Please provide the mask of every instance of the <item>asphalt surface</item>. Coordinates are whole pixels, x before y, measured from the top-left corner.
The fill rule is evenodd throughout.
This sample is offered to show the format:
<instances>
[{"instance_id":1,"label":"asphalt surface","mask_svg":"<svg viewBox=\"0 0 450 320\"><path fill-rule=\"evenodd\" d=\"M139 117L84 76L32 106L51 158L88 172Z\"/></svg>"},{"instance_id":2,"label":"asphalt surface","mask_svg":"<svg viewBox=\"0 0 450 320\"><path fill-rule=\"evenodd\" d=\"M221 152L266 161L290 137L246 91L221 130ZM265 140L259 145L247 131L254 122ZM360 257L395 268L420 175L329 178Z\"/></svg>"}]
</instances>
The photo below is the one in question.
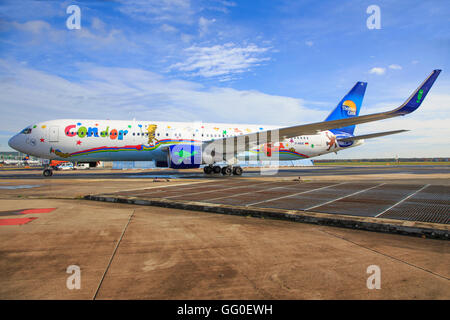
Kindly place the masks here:
<instances>
[{"instance_id":1,"label":"asphalt surface","mask_svg":"<svg viewBox=\"0 0 450 320\"><path fill-rule=\"evenodd\" d=\"M374 202L378 213L407 196L417 192L394 208L406 205L422 213L430 201L448 201L447 193L450 177L447 168L439 166L411 167L382 167L284 168L275 176L260 175L258 169L252 169L243 177L224 177L220 175L207 178L197 170L180 173L170 170L122 171L56 172L52 178L43 178L40 171L4 170L0 175L0 299L324 299L450 299L450 241L334 227L326 225L305 223L160 207L82 200L85 195L124 193L144 196L159 192L167 202L205 200L212 206L222 203L252 204L245 198L256 192L256 200L265 202L251 206L269 212L283 209L262 207L270 204L285 205L290 202L270 199L312 190L304 187L338 185L310 192L316 195L305 200L300 193L294 197L299 205L331 209L329 205ZM381 289L369 289L367 285L370 266L378 266L381 271ZM70 266L78 266L81 271L81 289L70 289L67 285L71 273L67 271ZM346 219L377 220L373 215L351 216ZM412 221L389 219L408 226L424 224ZM315 217L343 215L324 213L310 213ZM164 179L164 175L179 175L180 179ZM346 213L357 213L347 206ZM216 189L204 186L212 183ZM258 192L266 197L257 198Z\"/></svg>"},{"instance_id":2,"label":"asphalt surface","mask_svg":"<svg viewBox=\"0 0 450 320\"><path fill-rule=\"evenodd\" d=\"M248 177L260 177L261 175L269 177L293 177L300 176L304 177L333 175L340 176L363 175L396 174L408 174L412 175L429 174L450 174L450 166L444 165L427 165L423 166L409 165L382 165L378 166L343 166L301 167L283 167L269 171L262 171L258 168L245 168L242 177L226 176L219 174L205 175L201 169L179 170L166 169L162 170L158 169L146 170L109 170L95 169L72 171L55 171L51 179L78 179L93 178L93 174L97 178L152 178L156 177L176 179L187 179L220 178L224 179ZM8 172L8 170L0 170L0 178L15 179L42 179L42 169L20 169L13 172Z\"/></svg>"}]
</instances>

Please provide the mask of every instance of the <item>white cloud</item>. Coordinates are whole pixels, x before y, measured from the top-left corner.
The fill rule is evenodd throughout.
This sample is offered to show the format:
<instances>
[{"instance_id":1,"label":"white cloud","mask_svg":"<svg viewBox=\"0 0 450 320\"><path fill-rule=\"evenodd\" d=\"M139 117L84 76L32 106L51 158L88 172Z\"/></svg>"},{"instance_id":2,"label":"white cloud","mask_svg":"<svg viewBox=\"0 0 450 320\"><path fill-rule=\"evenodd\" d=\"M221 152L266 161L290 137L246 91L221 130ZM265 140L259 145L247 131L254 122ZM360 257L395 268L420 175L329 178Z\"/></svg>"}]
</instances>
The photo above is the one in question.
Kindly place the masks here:
<instances>
[{"instance_id":1,"label":"white cloud","mask_svg":"<svg viewBox=\"0 0 450 320\"><path fill-rule=\"evenodd\" d=\"M92 20L91 25L92 29L96 31L103 32L107 31L106 30L106 24L100 19L96 17L95 16Z\"/></svg>"},{"instance_id":2,"label":"white cloud","mask_svg":"<svg viewBox=\"0 0 450 320\"><path fill-rule=\"evenodd\" d=\"M213 24L216 20L214 19L209 20L203 17L200 17L199 20L198 25L199 23L199 30L200 36L204 36L208 31L209 26Z\"/></svg>"},{"instance_id":3,"label":"white cloud","mask_svg":"<svg viewBox=\"0 0 450 320\"><path fill-rule=\"evenodd\" d=\"M177 28L176 28L172 26L167 24L163 24L160 28L162 31L171 33L172 32L176 32L178 31Z\"/></svg>"},{"instance_id":4,"label":"white cloud","mask_svg":"<svg viewBox=\"0 0 450 320\"><path fill-rule=\"evenodd\" d=\"M133 119L171 121L193 121L287 125L320 120L326 116L322 111L307 109L302 99L271 95L256 91L214 87L206 88L199 84L191 81L173 80L167 79L158 74L140 69L100 67L90 64L77 64L77 70L71 75L75 78L90 79L81 81L67 79L30 68L19 63L0 59L0 73L2 77L0 84L0 104L8 110L0 119L2 130L10 132L16 132L33 122L62 118L117 119ZM6 142L2 139L1 146L5 146Z\"/></svg>"},{"instance_id":5,"label":"white cloud","mask_svg":"<svg viewBox=\"0 0 450 320\"><path fill-rule=\"evenodd\" d=\"M312 41L306 41L305 43L308 47L312 47L314 44L314 42Z\"/></svg>"},{"instance_id":6,"label":"white cloud","mask_svg":"<svg viewBox=\"0 0 450 320\"><path fill-rule=\"evenodd\" d=\"M228 8L237 6L236 2L221 0L210 0L203 3L201 4L206 6L203 8L206 9L210 11L217 11L226 14L228 14L230 10Z\"/></svg>"},{"instance_id":7,"label":"white cloud","mask_svg":"<svg viewBox=\"0 0 450 320\"><path fill-rule=\"evenodd\" d=\"M220 3L225 6L230 7L235 7L236 5L236 3L231 1L221 0L221 1L219 0L219 4Z\"/></svg>"},{"instance_id":8,"label":"white cloud","mask_svg":"<svg viewBox=\"0 0 450 320\"><path fill-rule=\"evenodd\" d=\"M184 34L183 32L180 37L182 42L187 43L191 42L193 38L193 36L188 34Z\"/></svg>"},{"instance_id":9,"label":"white cloud","mask_svg":"<svg viewBox=\"0 0 450 320\"><path fill-rule=\"evenodd\" d=\"M386 69L381 67L372 67L374 68L370 69L369 73L371 74L382 75L385 73Z\"/></svg>"},{"instance_id":10,"label":"white cloud","mask_svg":"<svg viewBox=\"0 0 450 320\"><path fill-rule=\"evenodd\" d=\"M47 32L51 30L51 27L49 23L45 21L39 20L34 20L32 21L28 21L24 23L12 22L12 25L19 30L27 32L30 32L34 34L39 34L43 32Z\"/></svg>"},{"instance_id":11,"label":"white cloud","mask_svg":"<svg viewBox=\"0 0 450 320\"><path fill-rule=\"evenodd\" d=\"M399 65L395 64L391 64L390 66L389 64L389 69L396 70L400 70L403 68Z\"/></svg>"},{"instance_id":12,"label":"white cloud","mask_svg":"<svg viewBox=\"0 0 450 320\"><path fill-rule=\"evenodd\" d=\"M270 60L270 58L261 56L271 48L262 48L252 44L245 47L239 47L232 43L228 43L224 45L217 45L210 47L199 47L195 46L185 49L185 53L189 56L186 61L174 64L169 67L170 70L177 70L191 73L194 76L210 77L223 76L241 73L249 70L249 68L260 65L262 62Z\"/></svg>"},{"instance_id":13,"label":"white cloud","mask_svg":"<svg viewBox=\"0 0 450 320\"><path fill-rule=\"evenodd\" d=\"M64 27L58 28L51 26L48 22L40 20L35 20L22 23L14 22L6 22L7 26L28 34L30 35L28 45L40 46L43 42L47 45L50 41L61 46L71 43L77 42L77 47L82 48L84 46L88 46L95 49L102 48L107 45L115 45L120 44L121 49L122 47L131 48L136 46L127 39L121 30L112 28L108 30L106 24L101 20L94 17L92 20L90 28L81 26L83 27L78 30L69 30Z\"/></svg>"},{"instance_id":14,"label":"white cloud","mask_svg":"<svg viewBox=\"0 0 450 320\"><path fill-rule=\"evenodd\" d=\"M121 4L119 11L136 19L143 21L152 23L166 21L170 21L178 23L192 23L192 17L195 11L192 7L190 0L118 0Z\"/></svg>"}]
</instances>

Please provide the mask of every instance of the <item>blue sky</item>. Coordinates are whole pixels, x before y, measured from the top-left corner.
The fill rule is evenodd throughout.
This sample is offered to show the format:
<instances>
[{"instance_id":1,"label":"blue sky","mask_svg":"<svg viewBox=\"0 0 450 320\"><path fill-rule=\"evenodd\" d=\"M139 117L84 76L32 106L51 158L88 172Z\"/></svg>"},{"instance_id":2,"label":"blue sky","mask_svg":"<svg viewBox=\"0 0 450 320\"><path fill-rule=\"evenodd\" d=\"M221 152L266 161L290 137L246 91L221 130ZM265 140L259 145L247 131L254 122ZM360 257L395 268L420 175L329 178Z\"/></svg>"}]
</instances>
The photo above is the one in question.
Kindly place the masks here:
<instances>
[{"instance_id":1,"label":"blue sky","mask_svg":"<svg viewBox=\"0 0 450 320\"><path fill-rule=\"evenodd\" d=\"M443 71L422 107L408 118L396 119L358 126L356 134L396 129L412 129L409 133L367 141L365 146L327 157L334 158L440 156L450 156L449 142L450 78L447 71L450 63L450 3L446 1L306 1L158 0L75 1L4 1L0 2L0 107L3 115L0 119L0 150L8 150L7 141L9 137L30 123L58 118L133 119L277 124L281 126L323 120L356 81L369 82L361 114L387 110L400 104L433 69L439 68ZM70 30L66 28L67 7L74 4L81 8L81 30ZM377 4L381 11L381 30L367 29L367 6Z\"/></svg>"}]
</instances>

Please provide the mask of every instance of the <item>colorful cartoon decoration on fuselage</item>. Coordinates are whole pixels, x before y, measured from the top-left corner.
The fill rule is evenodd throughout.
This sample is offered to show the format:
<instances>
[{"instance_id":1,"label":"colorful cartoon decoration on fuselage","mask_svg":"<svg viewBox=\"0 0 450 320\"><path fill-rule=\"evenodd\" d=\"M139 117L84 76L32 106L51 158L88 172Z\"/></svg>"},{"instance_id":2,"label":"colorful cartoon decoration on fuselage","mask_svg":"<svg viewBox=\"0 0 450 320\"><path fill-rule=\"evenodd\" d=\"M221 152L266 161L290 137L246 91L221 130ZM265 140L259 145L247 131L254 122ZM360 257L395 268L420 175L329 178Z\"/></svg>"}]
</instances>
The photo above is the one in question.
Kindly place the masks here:
<instances>
[{"instance_id":1,"label":"colorful cartoon decoration on fuselage","mask_svg":"<svg viewBox=\"0 0 450 320\"><path fill-rule=\"evenodd\" d=\"M154 145L154 142L158 142L158 140L155 135L155 132L157 128L157 125L153 124L149 125L148 125L147 129L148 137L148 144L150 145Z\"/></svg>"},{"instance_id":2,"label":"colorful cartoon decoration on fuselage","mask_svg":"<svg viewBox=\"0 0 450 320\"><path fill-rule=\"evenodd\" d=\"M336 136L332 134L331 135L330 137L328 130L326 133L326 135L329 140L329 141L325 144L329 146L327 150L328 151L330 151L333 146L336 148L337 148L336 140Z\"/></svg>"},{"instance_id":3,"label":"colorful cartoon decoration on fuselage","mask_svg":"<svg viewBox=\"0 0 450 320\"><path fill-rule=\"evenodd\" d=\"M71 156L69 153L64 153L57 149L56 150L52 148L50 148L50 153L53 153L60 157L65 158L67 158Z\"/></svg>"},{"instance_id":4,"label":"colorful cartoon decoration on fuselage","mask_svg":"<svg viewBox=\"0 0 450 320\"><path fill-rule=\"evenodd\" d=\"M99 132L99 128L95 127L89 127L81 126L81 122L76 125L70 125L66 126L64 131L66 136L71 137L85 138L86 137L98 137L106 138L108 137L112 140L123 140L123 138L128 132L128 130L123 130L113 129L109 130L109 126L107 126L105 130ZM71 131L77 128L78 125L78 129L75 131Z\"/></svg>"}]
</instances>

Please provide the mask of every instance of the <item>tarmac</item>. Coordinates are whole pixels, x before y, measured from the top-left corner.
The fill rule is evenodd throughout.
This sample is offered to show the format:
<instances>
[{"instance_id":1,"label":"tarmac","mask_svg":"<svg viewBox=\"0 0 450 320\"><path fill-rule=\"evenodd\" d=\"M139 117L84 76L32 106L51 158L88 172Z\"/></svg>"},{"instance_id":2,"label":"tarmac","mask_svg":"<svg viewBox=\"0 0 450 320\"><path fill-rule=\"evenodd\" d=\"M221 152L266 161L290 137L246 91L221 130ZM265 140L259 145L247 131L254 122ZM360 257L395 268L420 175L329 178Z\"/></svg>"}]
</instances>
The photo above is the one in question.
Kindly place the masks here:
<instances>
[{"instance_id":1,"label":"tarmac","mask_svg":"<svg viewBox=\"0 0 450 320\"><path fill-rule=\"evenodd\" d=\"M72 172L58 172L50 179L40 177L40 171L12 170L0 171L0 299L450 299L450 242L444 238L448 229L450 173L447 168L424 166L420 168L331 168L283 168L274 176L258 176L254 168L241 178L216 176L208 178L194 170L184 173L170 170L117 172L100 170ZM421 231L414 237L384 232L371 232L363 225L380 222L394 225L406 234L414 228ZM81 288L69 290L66 284L69 275L67 268L72 265L81 267ZM371 265L379 266L381 273L381 289L369 289L366 284L370 275L367 271ZM145 201L158 201L170 204L162 206L125 203L131 199ZM112 202L89 201L84 198L95 196L125 200ZM188 207L194 203L220 209L206 212L197 207ZM343 221L359 222L359 227L339 225ZM250 211L235 213L223 211L242 208ZM301 218L282 220L285 214ZM435 235L422 232L427 228L435 231ZM355 202L366 210L355 210ZM442 237L436 235L436 230L443 230ZM250 210L271 213L266 216ZM405 208L412 211L404 217ZM326 219L340 223L325 223ZM421 216L420 212L432 212Z\"/></svg>"}]
</instances>

